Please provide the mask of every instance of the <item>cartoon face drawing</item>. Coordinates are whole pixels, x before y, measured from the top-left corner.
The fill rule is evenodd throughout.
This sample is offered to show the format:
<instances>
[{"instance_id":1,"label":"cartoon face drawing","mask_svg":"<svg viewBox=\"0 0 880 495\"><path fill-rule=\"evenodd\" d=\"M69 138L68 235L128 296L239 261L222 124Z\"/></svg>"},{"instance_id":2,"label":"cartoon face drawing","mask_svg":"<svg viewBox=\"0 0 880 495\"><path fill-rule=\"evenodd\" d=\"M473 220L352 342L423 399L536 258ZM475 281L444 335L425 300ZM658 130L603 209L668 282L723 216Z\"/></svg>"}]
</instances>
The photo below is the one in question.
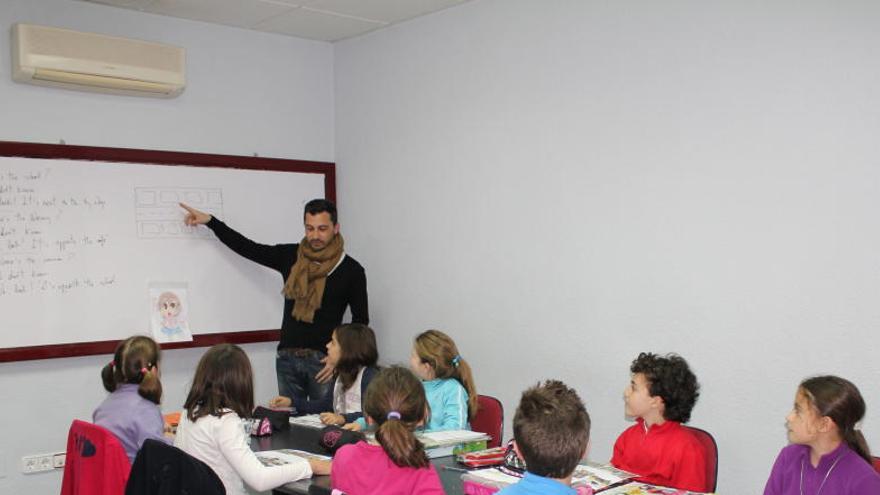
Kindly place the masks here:
<instances>
[{"instance_id":1,"label":"cartoon face drawing","mask_svg":"<svg viewBox=\"0 0 880 495\"><path fill-rule=\"evenodd\" d=\"M172 327L176 326L176 319L181 311L181 302L177 295L172 292L163 292L158 299L157 307L163 320L163 324L167 327Z\"/></svg>"}]
</instances>

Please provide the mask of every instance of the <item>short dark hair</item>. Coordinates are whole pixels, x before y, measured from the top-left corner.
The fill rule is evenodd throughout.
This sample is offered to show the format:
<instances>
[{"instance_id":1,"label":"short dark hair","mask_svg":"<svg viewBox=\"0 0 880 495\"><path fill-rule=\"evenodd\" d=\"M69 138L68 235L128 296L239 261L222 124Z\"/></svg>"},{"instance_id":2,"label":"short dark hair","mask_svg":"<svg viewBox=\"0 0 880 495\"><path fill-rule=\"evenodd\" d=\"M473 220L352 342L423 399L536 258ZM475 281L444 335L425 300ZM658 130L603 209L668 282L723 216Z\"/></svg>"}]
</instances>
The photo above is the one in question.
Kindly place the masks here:
<instances>
[{"instance_id":1,"label":"short dark hair","mask_svg":"<svg viewBox=\"0 0 880 495\"><path fill-rule=\"evenodd\" d=\"M339 326L334 331L340 347L340 356L335 368L345 390L349 389L353 384L361 367L375 366L378 359L378 353L375 335L374 331L368 326L360 323L352 323Z\"/></svg>"},{"instance_id":2,"label":"short dark hair","mask_svg":"<svg viewBox=\"0 0 880 495\"><path fill-rule=\"evenodd\" d=\"M693 408L699 396L699 385L696 377L689 367L685 359L676 354L669 354L662 356L656 354L642 352L631 364L630 371L635 374L642 373L649 385L649 395L662 397L664 404L663 419L684 423L688 422Z\"/></svg>"},{"instance_id":3,"label":"short dark hair","mask_svg":"<svg viewBox=\"0 0 880 495\"><path fill-rule=\"evenodd\" d=\"M209 349L199 361L189 393L184 404L189 419L194 422L201 417L211 415L219 417L226 413L223 409L230 409L243 418L251 417L254 406L253 379L252 367L247 356L241 348L232 344L217 344Z\"/></svg>"},{"instance_id":4,"label":"short dark hair","mask_svg":"<svg viewBox=\"0 0 880 495\"><path fill-rule=\"evenodd\" d=\"M325 212L329 213L331 220L334 225L337 224L337 209L334 203L330 200L318 198L320 199L314 199L307 202L304 208L303 218L306 214L315 215Z\"/></svg>"},{"instance_id":5,"label":"short dark hair","mask_svg":"<svg viewBox=\"0 0 880 495\"><path fill-rule=\"evenodd\" d=\"M589 440L591 421L583 402L575 391L559 380L548 380L524 391L513 421L514 437L528 471L539 476L559 479L571 475L585 453Z\"/></svg>"}]
</instances>

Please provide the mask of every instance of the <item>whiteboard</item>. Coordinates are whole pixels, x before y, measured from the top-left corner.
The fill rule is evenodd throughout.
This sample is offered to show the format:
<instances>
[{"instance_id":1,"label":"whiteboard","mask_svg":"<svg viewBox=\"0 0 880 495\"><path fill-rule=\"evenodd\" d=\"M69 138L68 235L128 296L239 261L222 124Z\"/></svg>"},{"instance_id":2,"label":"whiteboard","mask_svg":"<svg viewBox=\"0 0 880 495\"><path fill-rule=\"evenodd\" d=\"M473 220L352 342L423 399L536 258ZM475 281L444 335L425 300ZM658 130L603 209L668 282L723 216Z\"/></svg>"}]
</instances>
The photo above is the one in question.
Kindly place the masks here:
<instances>
[{"instance_id":1,"label":"whiteboard","mask_svg":"<svg viewBox=\"0 0 880 495\"><path fill-rule=\"evenodd\" d=\"M305 202L326 195L325 174L234 168L235 157L227 157L232 166L214 167L0 156L0 312L3 316L0 349L116 341L137 333L149 334L151 309L149 287L160 283L185 284L189 297L189 326L193 334L226 334L279 328L283 304L281 275L231 253L205 226L185 227L179 201L211 213L249 238L267 244L298 242L302 235L302 213Z\"/></svg>"}]
</instances>

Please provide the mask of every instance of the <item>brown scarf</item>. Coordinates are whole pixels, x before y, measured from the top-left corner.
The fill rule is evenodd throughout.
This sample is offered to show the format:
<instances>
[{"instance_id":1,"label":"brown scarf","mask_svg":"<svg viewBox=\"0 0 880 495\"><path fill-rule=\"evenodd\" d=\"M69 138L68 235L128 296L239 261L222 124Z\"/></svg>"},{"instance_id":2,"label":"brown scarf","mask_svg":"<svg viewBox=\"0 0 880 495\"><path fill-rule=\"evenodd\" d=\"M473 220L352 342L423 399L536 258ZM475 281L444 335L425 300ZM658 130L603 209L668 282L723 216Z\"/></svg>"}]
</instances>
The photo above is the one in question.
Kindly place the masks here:
<instances>
[{"instance_id":1,"label":"brown scarf","mask_svg":"<svg viewBox=\"0 0 880 495\"><path fill-rule=\"evenodd\" d=\"M331 242L319 251L314 251L305 237L299 244L296 262L292 266L283 291L286 298L294 300L294 307L291 315L297 320L309 323L313 323L315 311L321 307L321 303L326 283L326 278L342 257L344 250L344 241L341 234L336 234Z\"/></svg>"}]
</instances>

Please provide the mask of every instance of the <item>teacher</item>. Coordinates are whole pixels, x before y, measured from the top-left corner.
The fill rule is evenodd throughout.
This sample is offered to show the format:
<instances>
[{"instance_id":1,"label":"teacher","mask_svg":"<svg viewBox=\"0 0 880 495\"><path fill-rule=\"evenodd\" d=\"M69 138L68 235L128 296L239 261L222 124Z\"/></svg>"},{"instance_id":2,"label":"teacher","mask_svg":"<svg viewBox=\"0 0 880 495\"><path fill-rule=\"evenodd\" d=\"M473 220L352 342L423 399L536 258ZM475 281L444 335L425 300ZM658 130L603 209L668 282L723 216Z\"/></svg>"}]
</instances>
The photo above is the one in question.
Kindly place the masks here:
<instances>
[{"instance_id":1,"label":"teacher","mask_svg":"<svg viewBox=\"0 0 880 495\"><path fill-rule=\"evenodd\" d=\"M324 398L335 369L326 362L326 345L330 342L333 330L341 324L347 306L351 308L352 322L368 324L368 303L365 270L355 259L345 253L343 236L339 233L336 207L330 200L314 199L305 205L303 218L305 235L299 244L264 245L248 239L211 215L181 203L187 213L184 220L188 226L204 225L211 229L221 242L240 256L277 271L282 275L284 282L283 292L285 300L276 364L279 394L296 400Z\"/></svg>"}]
</instances>

